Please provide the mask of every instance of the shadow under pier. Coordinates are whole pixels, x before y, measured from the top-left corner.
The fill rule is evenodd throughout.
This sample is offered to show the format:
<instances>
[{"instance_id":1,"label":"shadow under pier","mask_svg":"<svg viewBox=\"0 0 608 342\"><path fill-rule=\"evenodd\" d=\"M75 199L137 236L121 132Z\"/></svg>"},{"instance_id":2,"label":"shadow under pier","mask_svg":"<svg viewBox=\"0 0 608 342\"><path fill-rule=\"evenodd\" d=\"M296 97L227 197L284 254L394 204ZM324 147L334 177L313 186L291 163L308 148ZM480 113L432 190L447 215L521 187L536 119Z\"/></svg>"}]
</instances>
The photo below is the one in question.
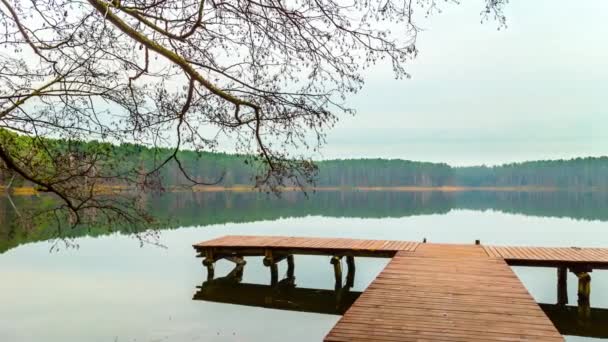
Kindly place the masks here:
<instances>
[{"instance_id":1,"label":"shadow under pier","mask_svg":"<svg viewBox=\"0 0 608 342\"><path fill-rule=\"evenodd\" d=\"M566 306L558 304L539 304L541 308L562 335L567 335L605 339L608 338L608 309L602 308L590 308L585 312L581 312L581 308L576 306Z\"/></svg>"},{"instance_id":2,"label":"shadow under pier","mask_svg":"<svg viewBox=\"0 0 608 342\"><path fill-rule=\"evenodd\" d=\"M234 269L226 276L205 281L201 286L197 286L197 290L192 299L213 302L259 307L324 314L343 315L362 293L350 291L350 286L346 285L336 290L298 288L295 283L295 277L287 277L272 285L245 283L241 283L244 265L236 265Z\"/></svg>"}]
</instances>

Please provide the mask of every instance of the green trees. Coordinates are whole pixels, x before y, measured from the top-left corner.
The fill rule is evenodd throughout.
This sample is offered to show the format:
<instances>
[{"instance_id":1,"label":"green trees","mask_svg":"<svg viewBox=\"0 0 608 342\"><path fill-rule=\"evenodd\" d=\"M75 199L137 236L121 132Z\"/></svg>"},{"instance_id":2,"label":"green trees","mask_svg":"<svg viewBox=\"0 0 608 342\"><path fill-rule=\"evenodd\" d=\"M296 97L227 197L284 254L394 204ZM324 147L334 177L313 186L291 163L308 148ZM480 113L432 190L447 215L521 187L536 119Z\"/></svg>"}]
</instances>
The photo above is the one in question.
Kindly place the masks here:
<instances>
[{"instance_id":1,"label":"green trees","mask_svg":"<svg viewBox=\"0 0 608 342\"><path fill-rule=\"evenodd\" d=\"M447 186L486 187L543 187L579 189L608 189L608 157L588 157L568 160L537 161L507 164L498 166L451 167L444 163L417 162L397 159L351 159L319 161L315 185L321 187L383 187L406 186L434 187ZM172 187L191 184L185 175L201 183L216 183L222 186L251 185L255 183L256 167L246 156L235 154L198 152L185 150L177 152L178 159L186 173L182 172L175 160L171 160L163 167L158 169L157 176L165 186ZM103 168L111 168L115 172L129 174L130 170L154 170L173 153L174 149L156 148L147 148L140 145L130 144L113 145L94 141L90 142L81 142L46 139L44 145L51 146L58 151L71 151L71 153L109 151L114 158L93 172L98 175L104 174ZM36 154L39 143L31 138L0 130L0 138L14 147L13 154L33 160L32 165L52 163L51 159L42 158L43 154ZM7 184L12 178L13 172L7 169L0 169L0 184ZM104 185L127 185L126 178L109 178ZM28 185L22 178L16 176L13 185ZM46 165L43 169L54 169ZM138 177L136 173L129 177Z\"/></svg>"},{"instance_id":2,"label":"green trees","mask_svg":"<svg viewBox=\"0 0 608 342\"><path fill-rule=\"evenodd\" d=\"M578 189L583 188L591 188L608 189L608 157L594 157L578 158L567 160L549 160L507 164L499 166L489 167L484 166L476 167L463 167L454 169L454 174L458 184L465 186L528 186L570 188Z\"/></svg>"},{"instance_id":3,"label":"green trees","mask_svg":"<svg viewBox=\"0 0 608 342\"><path fill-rule=\"evenodd\" d=\"M354 186L377 186L381 187L398 186L443 186L450 185L452 181L452 169L446 164L416 162L396 159L392 160L384 159L346 159L344 160L331 160L318 162L319 171L317 181L317 186L339 186L343 187Z\"/></svg>"}]
</instances>

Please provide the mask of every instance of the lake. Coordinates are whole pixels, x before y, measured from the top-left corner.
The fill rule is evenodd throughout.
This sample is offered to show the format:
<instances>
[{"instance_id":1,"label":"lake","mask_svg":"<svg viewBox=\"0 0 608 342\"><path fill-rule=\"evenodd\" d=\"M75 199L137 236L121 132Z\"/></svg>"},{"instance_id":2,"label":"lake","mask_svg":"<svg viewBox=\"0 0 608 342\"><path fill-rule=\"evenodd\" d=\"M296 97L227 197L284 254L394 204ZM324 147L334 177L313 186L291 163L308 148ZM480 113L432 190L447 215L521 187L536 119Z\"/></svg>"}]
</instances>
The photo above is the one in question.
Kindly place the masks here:
<instances>
[{"instance_id":1,"label":"lake","mask_svg":"<svg viewBox=\"0 0 608 342\"><path fill-rule=\"evenodd\" d=\"M486 244L552 246L608 247L608 194L601 192L394 192L358 191L322 192L306 195L293 192L284 194L281 199L257 193L235 192L168 193L161 196L151 196L146 200L150 211L165 222L154 235L144 234L145 241L114 226L62 232L50 229L25 228L14 225L15 211L6 197L0 198L0 341L257 341L320 341L339 319L338 315L288 311L196 300L192 298L207 277L205 269L191 247L193 243L229 234L249 234L363 238L439 242L472 243L477 239ZM295 275L298 288L333 289L334 279L329 257L295 256ZM518 267L515 271L538 303L556 303L556 269ZM388 259L358 258L354 291L363 291L387 263ZM608 271L598 270L592 273L591 305L595 308L608 308ZM243 275L243 283L268 284L270 275L260 258L248 258ZM43 200L31 197L13 197L16 208L39 205ZM570 305L576 305L576 277L568 274ZM229 261L219 261L216 267L216 275L222 277L234 267ZM567 341L586 341L592 338L568 336ZM283 277L286 268L283 261L278 273Z\"/></svg>"}]
</instances>

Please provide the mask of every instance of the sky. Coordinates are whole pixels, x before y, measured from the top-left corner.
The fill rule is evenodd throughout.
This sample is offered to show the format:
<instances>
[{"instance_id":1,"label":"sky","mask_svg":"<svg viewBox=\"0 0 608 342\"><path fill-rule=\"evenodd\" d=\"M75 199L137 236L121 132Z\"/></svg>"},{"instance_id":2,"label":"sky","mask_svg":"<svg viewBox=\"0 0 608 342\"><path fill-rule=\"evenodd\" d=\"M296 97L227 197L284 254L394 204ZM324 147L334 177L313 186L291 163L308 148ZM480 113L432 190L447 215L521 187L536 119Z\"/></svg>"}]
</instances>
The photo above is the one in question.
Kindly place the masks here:
<instances>
[{"instance_id":1,"label":"sky","mask_svg":"<svg viewBox=\"0 0 608 342\"><path fill-rule=\"evenodd\" d=\"M486 0L463 0L460 4L439 2L442 11L425 18L425 13L415 13L416 24L423 29L417 40L419 55L405 66L412 79L395 80L390 62L380 63L364 72L365 85L359 93L348 98L345 104L357 110L357 116L342 116L336 126L327 132L327 142L318 154L305 153L315 159L358 158L396 158L420 161L445 162L451 165L493 165L519 161L608 155L608 9L608 0L569 1L565 0L510 0L505 9L508 27L497 31L498 23L492 20L481 23L481 13ZM234 153L234 142L228 138L219 150ZM209 131L212 137L218 132L212 126Z\"/></svg>"},{"instance_id":2,"label":"sky","mask_svg":"<svg viewBox=\"0 0 608 342\"><path fill-rule=\"evenodd\" d=\"M496 164L518 161L608 155L608 23L605 19L608 12L608 1L600 0L573 1L555 0L511 0L505 10L508 28L499 30L495 21L480 23L483 1L477 0L442 6L442 12L427 19L420 13L417 22L425 29L418 37L419 56L405 68L413 77L408 80L395 80L390 65L377 65L365 73L366 84L361 92L348 99L348 104L358 110L355 117L343 116L335 128L329 131L327 142L318 158L384 157L448 163L452 165Z\"/></svg>"}]
</instances>

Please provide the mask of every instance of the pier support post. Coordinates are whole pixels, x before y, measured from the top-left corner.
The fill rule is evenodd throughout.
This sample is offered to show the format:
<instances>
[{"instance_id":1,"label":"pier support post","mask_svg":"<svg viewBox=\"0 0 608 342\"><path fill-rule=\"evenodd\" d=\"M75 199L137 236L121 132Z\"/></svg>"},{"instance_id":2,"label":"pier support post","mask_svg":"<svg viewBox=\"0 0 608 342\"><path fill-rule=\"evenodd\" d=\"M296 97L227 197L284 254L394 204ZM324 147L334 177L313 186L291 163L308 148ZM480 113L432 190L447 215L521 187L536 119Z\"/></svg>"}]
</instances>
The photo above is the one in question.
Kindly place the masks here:
<instances>
[{"instance_id":1,"label":"pier support post","mask_svg":"<svg viewBox=\"0 0 608 342\"><path fill-rule=\"evenodd\" d=\"M558 267L557 270L558 281L557 284L557 304L563 306L568 305L567 278L567 267Z\"/></svg>"},{"instance_id":2,"label":"pier support post","mask_svg":"<svg viewBox=\"0 0 608 342\"><path fill-rule=\"evenodd\" d=\"M213 253L213 251L210 247L205 250L205 259L203 259L202 263L207 269L207 279L208 281L213 280L214 276L214 265L215 261Z\"/></svg>"},{"instance_id":3,"label":"pier support post","mask_svg":"<svg viewBox=\"0 0 608 342\"><path fill-rule=\"evenodd\" d=\"M348 270L347 268L346 286L350 288L354 287L355 269L355 263L354 256L347 256L346 259Z\"/></svg>"},{"instance_id":4,"label":"pier support post","mask_svg":"<svg viewBox=\"0 0 608 342\"><path fill-rule=\"evenodd\" d=\"M591 308L591 303L590 299L591 295L591 277L588 272L576 272L576 276L578 277L578 304L579 308Z\"/></svg>"},{"instance_id":5,"label":"pier support post","mask_svg":"<svg viewBox=\"0 0 608 342\"><path fill-rule=\"evenodd\" d=\"M242 263L244 264L238 264L235 266L234 273L235 271L234 276L238 283L239 283L242 281L244 270L244 265L246 264Z\"/></svg>"},{"instance_id":6,"label":"pier support post","mask_svg":"<svg viewBox=\"0 0 608 342\"><path fill-rule=\"evenodd\" d=\"M264 255L263 264L268 267L273 264L274 264L274 258L273 253L271 249L266 249L264 253Z\"/></svg>"},{"instance_id":7,"label":"pier support post","mask_svg":"<svg viewBox=\"0 0 608 342\"><path fill-rule=\"evenodd\" d=\"M341 262L342 256L333 256L330 262L333 266L334 267L335 283L335 289L338 290L342 288L342 273Z\"/></svg>"},{"instance_id":8,"label":"pier support post","mask_svg":"<svg viewBox=\"0 0 608 342\"><path fill-rule=\"evenodd\" d=\"M272 263L274 264L270 265L271 277L271 286L274 286L278 284L278 267L276 263Z\"/></svg>"},{"instance_id":9,"label":"pier support post","mask_svg":"<svg viewBox=\"0 0 608 342\"><path fill-rule=\"evenodd\" d=\"M214 264L213 262L208 260L209 259L204 259L202 263L207 269L207 280L209 281L214 279Z\"/></svg>"},{"instance_id":10,"label":"pier support post","mask_svg":"<svg viewBox=\"0 0 608 342\"><path fill-rule=\"evenodd\" d=\"M277 261L279 260L275 260L272 249L266 249L265 251L265 255L263 260L263 264L268 267L270 268L271 274L271 286L274 286L278 284L278 270Z\"/></svg>"},{"instance_id":11,"label":"pier support post","mask_svg":"<svg viewBox=\"0 0 608 342\"><path fill-rule=\"evenodd\" d=\"M288 255L287 258L287 276L289 279L293 279L294 277L295 270L294 257L293 255Z\"/></svg>"}]
</instances>

